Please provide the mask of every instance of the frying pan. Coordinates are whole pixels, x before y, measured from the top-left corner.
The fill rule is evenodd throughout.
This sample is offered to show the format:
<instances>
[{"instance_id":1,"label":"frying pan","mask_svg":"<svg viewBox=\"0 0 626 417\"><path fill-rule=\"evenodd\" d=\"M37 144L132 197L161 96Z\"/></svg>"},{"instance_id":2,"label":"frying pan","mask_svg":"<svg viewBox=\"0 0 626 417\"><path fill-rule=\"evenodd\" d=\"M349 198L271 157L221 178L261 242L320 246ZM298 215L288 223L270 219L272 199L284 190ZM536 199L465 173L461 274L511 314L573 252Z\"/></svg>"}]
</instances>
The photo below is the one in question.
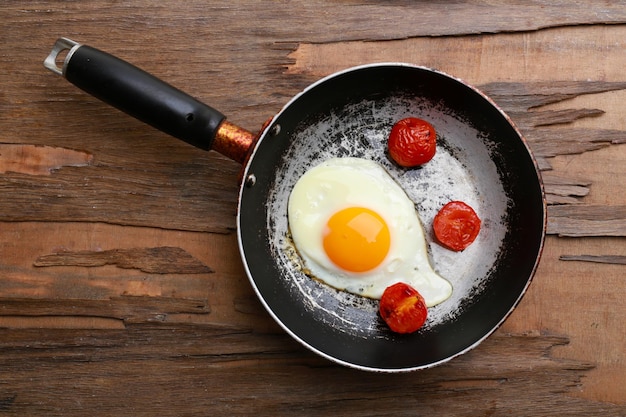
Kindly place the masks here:
<instances>
[{"instance_id":1,"label":"frying pan","mask_svg":"<svg viewBox=\"0 0 626 417\"><path fill-rule=\"evenodd\" d=\"M214 149L244 164L240 188L237 218L239 248L246 272L262 304L285 331L307 348L336 363L363 370L386 372L418 370L441 364L477 346L500 326L522 298L535 272L543 248L546 220L546 204L538 167L522 135L501 109L480 91L451 76L432 69L400 63L384 63L360 66L335 73L313 84L289 101L256 136L227 122L222 114L120 59L99 50L60 37L43 65L92 95L165 132L204 149ZM290 237L286 212L289 193L298 178L309 168L329 158L351 156L371 159L382 165L412 199L424 227L430 259L436 270L453 284L452 297L431 309L425 327L410 335L393 334L377 315L377 301L333 289L307 275ZM405 169L394 164L385 152L386 137L396 121L411 115L429 120L437 131L438 148L435 158L419 169ZM483 222L479 237L468 249L457 253L440 247L433 238L432 221L438 209L451 200L464 200L476 210Z\"/></svg>"}]
</instances>

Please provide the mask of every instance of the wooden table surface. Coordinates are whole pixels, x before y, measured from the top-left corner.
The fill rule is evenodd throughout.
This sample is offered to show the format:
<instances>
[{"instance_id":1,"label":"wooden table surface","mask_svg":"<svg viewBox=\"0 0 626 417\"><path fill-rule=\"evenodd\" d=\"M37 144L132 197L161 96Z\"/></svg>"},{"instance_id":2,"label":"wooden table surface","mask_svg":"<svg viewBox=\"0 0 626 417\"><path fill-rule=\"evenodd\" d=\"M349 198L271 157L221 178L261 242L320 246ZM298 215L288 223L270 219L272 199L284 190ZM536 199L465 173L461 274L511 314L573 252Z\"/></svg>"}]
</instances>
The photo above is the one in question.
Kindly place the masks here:
<instances>
[{"instance_id":1,"label":"wooden table surface","mask_svg":"<svg viewBox=\"0 0 626 417\"><path fill-rule=\"evenodd\" d=\"M0 300L0 415L38 416L273 415L576 416L626 416L626 95L626 1L517 1L511 2L307 1L29 1L5 0L0 8ZM221 110L236 124L255 132L295 94L324 75L353 65L384 61L402 61L441 69L481 88L508 112L527 138L541 166L549 202L548 236L537 274L521 304L498 331L470 353L427 371L381 375L345 368L314 355L285 334L258 302L241 265L234 231L239 165L216 153L199 150L155 130L94 99L48 71L41 64L60 35L104 49L130 61Z\"/></svg>"}]
</instances>

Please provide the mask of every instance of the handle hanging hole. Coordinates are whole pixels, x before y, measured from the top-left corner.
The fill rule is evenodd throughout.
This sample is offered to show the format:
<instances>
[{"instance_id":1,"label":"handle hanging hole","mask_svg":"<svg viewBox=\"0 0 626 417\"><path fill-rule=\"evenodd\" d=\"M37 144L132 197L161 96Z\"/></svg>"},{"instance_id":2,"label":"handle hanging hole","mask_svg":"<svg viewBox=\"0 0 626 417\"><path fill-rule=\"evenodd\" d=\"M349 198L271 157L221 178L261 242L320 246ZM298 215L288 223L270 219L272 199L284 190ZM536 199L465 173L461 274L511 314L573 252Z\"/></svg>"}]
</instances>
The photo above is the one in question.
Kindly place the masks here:
<instances>
[{"instance_id":1,"label":"handle hanging hole","mask_svg":"<svg viewBox=\"0 0 626 417\"><path fill-rule=\"evenodd\" d=\"M186 116L186 121L189 122L193 122L194 118L195 118L193 113L188 113Z\"/></svg>"},{"instance_id":2,"label":"handle hanging hole","mask_svg":"<svg viewBox=\"0 0 626 417\"><path fill-rule=\"evenodd\" d=\"M80 44L67 38L59 38L55 43L50 53L44 61L44 66L51 71L59 75L63 76L64 74L65 67L69 61L74 51L80 47Z\"/></svg>"}]
</instances>

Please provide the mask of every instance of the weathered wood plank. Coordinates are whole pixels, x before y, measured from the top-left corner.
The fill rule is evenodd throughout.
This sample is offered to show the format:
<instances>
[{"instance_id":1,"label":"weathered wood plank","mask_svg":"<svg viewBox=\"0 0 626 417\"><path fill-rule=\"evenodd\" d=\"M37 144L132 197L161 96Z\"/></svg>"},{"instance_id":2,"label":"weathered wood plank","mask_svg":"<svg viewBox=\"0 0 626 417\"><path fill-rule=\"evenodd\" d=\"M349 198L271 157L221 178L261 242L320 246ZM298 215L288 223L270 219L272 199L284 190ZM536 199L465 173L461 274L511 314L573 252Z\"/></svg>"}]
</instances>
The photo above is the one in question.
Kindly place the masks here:
<instances>
[{"instance_id":1,"label":"weathered wood plank","mask_svg":"<svg viewBox=\"0 0 626 417\"><path fill-rule=\"evenodd\" d=\"M534 153L543 157L552 157L560 155L578 154L599 149L618 144L626 143L626 131L606 129L561 128L559 129L533 129L528 131L526 135L530 142Z\"/></svg>"},{"instance_id":2,"label":"weathered wood plank","mask_svg":"<svg viewBox=\"0 0 626 417\"><path fill-rule=\"evenodd\" d=\"M382 44L370 39L366 42L300 43L290 57L295 61L287 67L287 74L314 77L322 76L347 67L369 62L407 62L438 69L458 77L474 85L489 85L500 82L534 81L545 85L553 93L558 93L549 86L549 82L561 83L571 81L591 81L623 83L624 51L626 25L614 25L597 28L602 34L602 39L589 39L594 30L587 26L557 28L535 32L456 37L413 37L405 40L387 41Z\"/></svg>"},{"instance_id":3,"label":"weathered wood plank","mask_svg":"<svg viewBox=\"0 0 626 417\"><path fill-rule=\"evenodd\" d=\"M155 247L151 248L117 249L101 251L83 251L73 252L67 250L38 257L33 265L37 267L66 266L99 267L97 266L112 265L126 269L137 269L147 273L168 274L200 274L214 272L211 268L196 259L181 248L173 247Z\"/></svg>"},{"instance_id":4,"label":"weathered wood plank","mask_svg":"<svg viewBox=\"0 0 626 417\"><path fill-rule=\"evenodd\" d=\"M604 111L600 109L568 109L566 110L553 111L549 110L528 112L522 115L522 114L511 112L510 116L516 120L525 119L526 123L531 124L536 127L547 126L551 126L561 124L569 124L577 120L590 117L598 117L603 115Z\"/></svg>"},{"instance_id":5,"label":"weathered wood plank","mask_svg":"<svg viewBox=\"0 0 626 417\"><path fill-rule=\"evenodd\" d=\"M117 26L122 31L129 31L138 26L146 29L169 30L184 23L189 27L207 30L207 19L225 32L239 33L244 36L268 37L298 41L306 34L308 41L317 42L376 39L403 39L408 37L525 31L582 24L616 24L626 22L626 14L622 2L600 3L589 1L572 6L566 0L529 2L519 1L499 1L484 3L459 2L452 4L433 2L415 4L409 1L331 2L326 0L294 1L277 7L275 1L239 1L235 7L229 1L216 1L209 4L193 2L181 7L163 3L141 2L141 8L130 4L116 8L109 6L101 18L104 24ZM11 14L13 23L33 20L46 27L58 21L87 21L91 18L84 11L98 8L92 4L68 5L57 2L28 2L10 1L4 9ZM251 32L248 24L253 21L262 22ZM121 13L114 18L110 17L112 13ZM470 13L473 19L466 19Z\"/></svg>"},{"instance_id":6,"label":"weathered wood plank","mask_svg":"<svg viewBox=\"0 0 626 417\"><path fill-rule=\"evenodd\" d=\"M562 255L558 258L563 261L572 261L591 262L598 263L615 264L626 265L626 256L614 255Z\"/></svg>"},{"instance_id":7,"label":"weathered wood plank","mask_svg":"<svg viewBox=\"0 0 626 417\"><path fill-rule=\"evenodd\" d=\"M210 314L210 308L207 300L164 297L119 296L104 300L68 299L0 298L0 316L26 316L30 317L51 316L81 316L85 317L94 316L121 320L125 322L141 322L164 321L168 315L179 314Z\"/></svg>"},{"instance_id":8,"label":"weathered wood plank","mask_svg":"<svg viewBox=\"0 0 626 417\"><path fill-rule=\"evenodd\" d=\"M579 205L568 205L557 205L549 206L548 211L548 220L547 233L562 236L574 237L597 236L626 236L626 206Z\"/></svg>"},{"instance_id":9,"label":"weathered wood plank","mask_svg":"<svg viewBox=\"0 0 626 417\"><path fill-rule=\"evenodd\" d=\"M236 244L222 245L232 237L239 166L219 156L190 148L118 113L46 72L40 64L57 36L66 35L123 56L224 111L232 121L254 131L298 91L321 76L350 65L374 61L407 61L444 69L477 85L503 81L502 97L515 96L505 109L525 113L531 100L545 105L568 98L559 82L574 80L584 92L598 92L612 82L623 82L625 3L555 1L470 3L389 1L197 2L66 2L9 0L0 9L4 31L0 77L0 143L10 146L59 148L94 155L87 166L46 164L0 175L0 229L0 292L5 296L42 297L50 304L37 306L24 299L12 306L11 318L32 310L26 320L87 317L103 312L126 325L126 329L0 329L0 411L10 415L248 415L252 413L276 415L420 415L625 415L619 341L623 341L621 287L599 288L595 277L609 283L621 282L617 266L557 261L561 253L596 253L588 246L573 248L577 240L549 238L539 273L529 291L527 308L508 321L524 331L530 327L556 329L571 336L572 345L564 345L566 338L543 335L517 336L501 342L499 333L468 355L441 368L408 375L370 375L335 367L307 352L274 326L274 336L257 331L271 321L254 295L238 263ZM216 274L153 274L110 267L33 268L32 263L39 256L66 245L73 251L156 246L180 246L217 270ZM574 128L560 124L535 128L536 119L520 118L520 124L544 169L563 166L563 159L552 161L552 156L598 149L623 140L622 122L582 130L578 140L567 141ZM101 298L123 294L177 295L182 299L211 300L211 315L191 307L169 308L162 299L151 307L123 299L113 309L91 301L77 307L86 316L72 316L69 297ZM602 202L593 184L587 186L571 169L572 180L563 175L547 185L553 203L585 205L585 201ZM160 322L172 320L232 324L223 328ZM529 100L515 93L514 83L536 88ZM620 105L601 107L592 102L580 107L620 113ZM431 34L500 33L499 35L435 37ZM148 236L126 235L136 229L117 225L140 225ZM162 326L133 326L133 322L158 321ZM585 154L584 161L603 161ZM605 121L606 115L586 120Z\"/></svg>"},{"instance_id":10,"label":"weathered wood plank","mask_svg":"<svg viewBox=\"0 0 626 417\"><path fill-rule=\"evenodd\" d=\"M383 375L359 372L334 365L310 353L286 336L253 334L234 327L150 325L131 325L125 330L97 331L75 331L53 330L44 338L35 330L2 331L0 343L0 367L5 386L0 393L9 412L53 415L79 412L86 409L98 409L100 415L121 415L133 409L133 415L209 415L245 415L252 409L266 415L321 415L421 415L421 411L444 407L447 414L466 416L481 414L492 415L531 414L535 416L582 415L602 411L605 416L620 416L625 407L581 400L571 396L592 366L587 363L553 358L551 348L567 344L567 338L548 335L518 335L496 334L473 351L446 365L418 373ZM46 386L49 379L59 381L53 386ZM294 388L310 386L313 391ZM246 385L246 391L232 390ZM75 389L61 389L69 384ZM525 366L517 365L522 357Z\"/></svg>"},{"instance_id":11,"label":"weathered wood plank","mask_svg":"<svg viewBox=\"0 0 626 417\"><path fill-rule=\"evenodd\" d=\"M605 219L618 220L626 218L626 206L615 206L593 205L562 205L549 207L548 210L553 217L566 217L581 220L590 220L592 221Z\"/></svg>"},{"instance_id":12,"label":"weathered wood plank","mask_svg":"<svg viewBox=\"0 0 626 417\"><path fill-rule=\"evenodd\" d=\"M93 155L85 152L47 146L42 146L11 144L0 144L0 174L12 172L34 175L50 175L55 171L65 166L86 166L92 163Z\"/></svg>"},{"instance_id":13,"label":"weathered wood plank","mask_svg":"<svg viewBox=\"0 0 626 417\"><path fill-rule=\"evenodd\" d=\"M592 183L586 180L569 178L550 171L545 171L542 174L548 204L569 204L582 203L581 199L589 193L589 187Z\"/></svg>"},{"instance_id":14,"label":"weathered wood plank","mask_svg":"<svg viewBox=\"0 0 626 417\"><path fill-rule=\"evenodd\" d=\"M120 157L115 166L105 166L98 162L87 168L64 168L43 180L38 176L10 173L0 177L0 191L4 198L1 208L3 221L34 221L38 220L100 222L125 225L160 227L171 229L228 233L234 229L237 197L237 170L225 173L215 166L199 160L175 163L173 156L171 163L159 165L159 161L144 161L144 166L139 166L127 157ZM104 158L100 153L96 158Z\"/></svg>"},{"instance_id":15,"label":"weathered wood plank","mask_svg":"<svg viewBox=\"0 0 626 417\"><path fill-rule=\"evenodd\" d=\"M481 88L501 105L512 111L522 112L547 105L571 99L581 95L593 94L626 89L626 82L616 81L586 80L575 81L565 80L557 81L539 81L531 83L515 82L505 82L499 81L482 84Z\"/></svg>"}]
</instances>

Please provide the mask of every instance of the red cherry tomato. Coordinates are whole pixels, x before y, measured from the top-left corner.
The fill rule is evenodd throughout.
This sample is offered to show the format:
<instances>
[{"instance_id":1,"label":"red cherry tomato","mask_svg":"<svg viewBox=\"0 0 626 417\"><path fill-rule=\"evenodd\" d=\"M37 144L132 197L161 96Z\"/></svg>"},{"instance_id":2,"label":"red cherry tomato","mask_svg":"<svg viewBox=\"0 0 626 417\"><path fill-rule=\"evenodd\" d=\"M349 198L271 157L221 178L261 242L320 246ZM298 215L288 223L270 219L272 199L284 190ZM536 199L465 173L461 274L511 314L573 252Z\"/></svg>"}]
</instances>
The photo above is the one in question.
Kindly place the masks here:
<instances>
[{"instance_id":1,"label":"red cherry tomato","mask_svg":"<svg viewBox=\"0 0 626 417\"><path fill-rule=\"evenodd\" d=\"M399 165L405 167L415 167L423 164L429 161L434 157L436 150L436 132L432 125L426 121L418 118L410 117L399 121L393 126L388 139L388 148L391 158Z\"/></svg>"},{"instance_id":2,"label":"red cherry tomato","mask_svg":"<svg viewBox=\"0 0 626 417\"><path fill-rule=\"evenodd\" d=\"M459 201L452 201L445 205L434 218L433 227L436 238L443 246L455 251L461 251L467 248L475 239L479 232L481 224L481 220L470 206L463 202Z\"/></svg>"},{"instance_id":3,"label":"red cherry tomato","mask_svg":"<svg viewBox=\"0 0 626 417\"><path fill-rule=\"evenodd\" d=\"M424 299L417 290L404 283L400 282L386 288L380 300L379 307L379 311L380 315L392 331L405 334L415 332L425 323L427 316L427 308Z\"/></svg>"}]
</instances>

